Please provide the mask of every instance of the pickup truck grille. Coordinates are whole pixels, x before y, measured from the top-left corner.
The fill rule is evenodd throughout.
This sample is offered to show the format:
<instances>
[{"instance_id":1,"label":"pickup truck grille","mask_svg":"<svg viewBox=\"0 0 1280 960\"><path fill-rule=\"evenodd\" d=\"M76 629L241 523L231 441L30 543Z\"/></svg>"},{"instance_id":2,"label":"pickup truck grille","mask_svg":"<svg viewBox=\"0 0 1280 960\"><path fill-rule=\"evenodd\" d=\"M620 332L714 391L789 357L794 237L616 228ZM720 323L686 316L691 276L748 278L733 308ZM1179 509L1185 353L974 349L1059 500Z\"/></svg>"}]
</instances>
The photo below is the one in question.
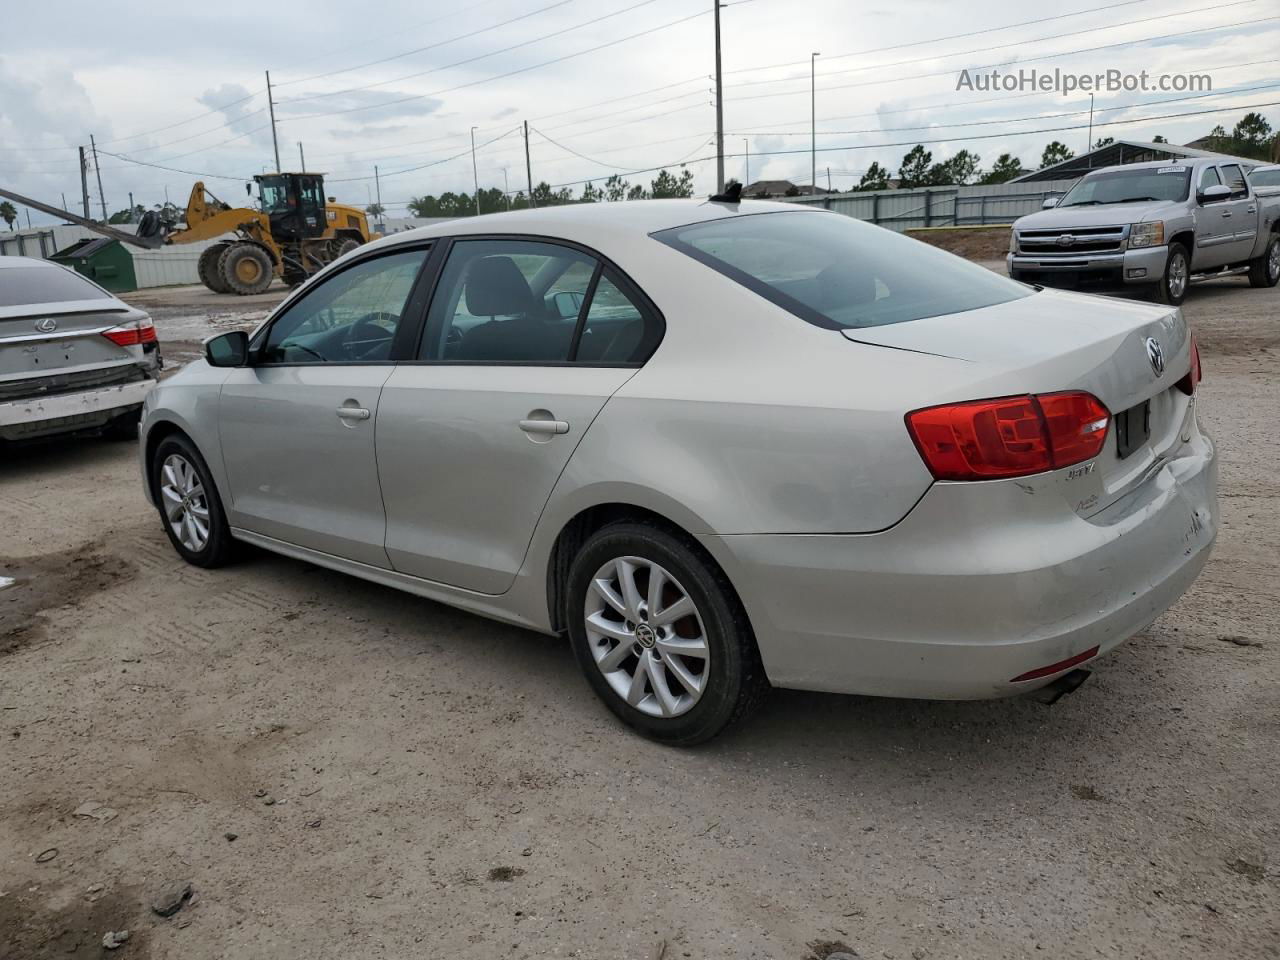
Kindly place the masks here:
<instances>
[{"instance_id":1,"label":"pickup truck grille","mask_svg":"<svg viewBox=\"0 0 1280 960\"><path fill-rule=\"evenodd\" d=\"M1051 229L1031 229L1018 232L1018 252L1034 255L1061 256L1075 256L1085 253L1110 253L1124 251L1129 227L1125 225L1098 227L1082 227Z\"/></svg>"},{"instance_id":2,"label":"pickup truck grille","mask_svg":"<svg viewBox=\"0 0 1280 960\"><path fill-rule=\"evenodd\" d=\"M129 363L116 366L72 373L63 373L40 377L25 377L16 380L0 381L0 402L32 399L136 382L146 378L146 372L136 364Z\"/></svg>"}]
</instances>

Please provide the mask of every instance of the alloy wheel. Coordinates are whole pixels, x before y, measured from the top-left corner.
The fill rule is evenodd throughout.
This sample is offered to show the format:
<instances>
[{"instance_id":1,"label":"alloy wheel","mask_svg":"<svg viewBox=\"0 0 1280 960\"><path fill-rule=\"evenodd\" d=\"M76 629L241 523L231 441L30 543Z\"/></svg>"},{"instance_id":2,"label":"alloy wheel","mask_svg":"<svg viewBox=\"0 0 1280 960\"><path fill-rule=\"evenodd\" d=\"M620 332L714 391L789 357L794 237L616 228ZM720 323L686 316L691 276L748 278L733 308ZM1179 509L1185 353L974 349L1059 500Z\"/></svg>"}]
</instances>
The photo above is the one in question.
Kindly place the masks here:
<instances>
[{"instance_id":1,"label":"alloy wheel","mask_svg":"<svg viewBox=\"0 0 1280 960\"><path fill-rule=\"evenodd\" d=\"M197 554L204 549L209 540L210 522L207 498L198 473L189 460L179 454L170 454L162 464L160 490L163 511L173 534L182 545Z\"/></svg>"},{"instance_id":2,"label":"alloy wheel","mask_svg":"<svg viewBox=\"0 0 1280 960\"><path fill-rule=\"evenodd\" d=\"M1187 285L1188 272L1186 256L1179 250L1174 253L1168 268L1168 292L1175 300L1183 294Z\"/></svg>"},{"instance_id":3,"label":"alloy wheel","mask_svg":"<svg viewBox=\"0 0 1280 960\"><path fill-rule=\"evenodd\" d=\"M591 656L612 689L631 706L649 716L668 718L685 714L701 699L710 677L710 652L703 621L690 595L667 569L645 558L630 556L608 561L594 574L584 602L585 627Z\"/></svg>"},{"instance_id":4,"label":"alloy wheel","mask_svg":"<svg viewBox=\"0 0 1280 960\"><path fill-rule=\"evenodd\" d=\"M1269 253L1268 262L1268 271L1269 279L1274 282L1280 277L1280 239L1272 242Z\"/></svg>"}]
</instances>

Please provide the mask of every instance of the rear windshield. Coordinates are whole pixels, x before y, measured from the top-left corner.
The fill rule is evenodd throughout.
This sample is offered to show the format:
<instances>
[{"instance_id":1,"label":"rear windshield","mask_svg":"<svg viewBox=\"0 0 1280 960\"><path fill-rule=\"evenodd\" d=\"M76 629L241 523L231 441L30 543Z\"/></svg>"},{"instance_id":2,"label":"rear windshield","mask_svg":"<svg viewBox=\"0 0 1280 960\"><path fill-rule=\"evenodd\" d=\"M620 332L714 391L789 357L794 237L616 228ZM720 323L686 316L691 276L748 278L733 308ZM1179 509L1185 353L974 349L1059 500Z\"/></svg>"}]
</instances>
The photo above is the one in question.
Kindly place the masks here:
<instances>
[{"instance_id":1,"label":"rear windshield","mask_svg":"<svg viewBox=\"0 0 1280 960\"><path fill-rule=\"evenodd\" d=\"M109 299L111 295L74 273L61 267L48 266L44 267L0 267L0 306L14 306L94 299Z\"/></svg>"},{"instance_id":2,"label":"rear windshield","mask_svg":"<svg viewBox=\"0 0 1280 960\"><path fill-rule=\"evenodd\" d=\"M1280 169L1272 169L1274 170L1254 171L1249 176L1249 180L1255 187L1264 186L1280 186Z\"/></svg>"},{"instance_id":3,"label":"rear windshield","mask_svg":"<svg viewBox=\"0 0 1280 960\"><path fill-rule=\"evenodd\" d=\"M1079 181L1061 200L1059 207L1109 204L1145 201L1182 201L1188 198L1191 168L1187 166L1172 165L1158 168L1116 169L1090 175Z\"/></svg>"},{"instance_id":4,"label":"rear windshield","mask_svg":"<svg viewBox=\"0 0 1280 960\"><path fill-rule=\"evenodd\" d=\"M840 214L800 210L724 218L659 232L653 236L718 271L805 320L828 329L872 327L973 310L1032 295L1033 289L908 237Z\"/></svg>"}]
</instances>

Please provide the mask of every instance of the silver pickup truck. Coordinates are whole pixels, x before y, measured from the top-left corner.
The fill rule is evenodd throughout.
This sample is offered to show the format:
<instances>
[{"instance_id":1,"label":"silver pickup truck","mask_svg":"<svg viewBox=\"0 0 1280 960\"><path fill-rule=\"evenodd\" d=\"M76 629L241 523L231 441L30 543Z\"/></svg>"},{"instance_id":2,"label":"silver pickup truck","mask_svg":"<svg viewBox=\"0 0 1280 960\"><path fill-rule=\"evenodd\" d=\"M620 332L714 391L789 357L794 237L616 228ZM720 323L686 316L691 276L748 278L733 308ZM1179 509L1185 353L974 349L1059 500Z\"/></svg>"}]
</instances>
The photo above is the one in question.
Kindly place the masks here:
<instances>
[{"instance_id":1,"label":"silver pickup truck","mask_svg":"<svg viewBox=\"0 0 1280 960\"><path fill-rule=\"evenodd\" d=\"M1051 286L1146 285L1157 300L1172 304L1181 304L1192 281L1247 273L1253 287L1274 287L1280 279L1280 196L1257 196L1241 164L1209 158L1133 164L1104 168L1085 175L1062 197L1045 200L1045 210L1018 219L1013 225L1007 264L1011 278Z\"/></svg>"}]
</instances>

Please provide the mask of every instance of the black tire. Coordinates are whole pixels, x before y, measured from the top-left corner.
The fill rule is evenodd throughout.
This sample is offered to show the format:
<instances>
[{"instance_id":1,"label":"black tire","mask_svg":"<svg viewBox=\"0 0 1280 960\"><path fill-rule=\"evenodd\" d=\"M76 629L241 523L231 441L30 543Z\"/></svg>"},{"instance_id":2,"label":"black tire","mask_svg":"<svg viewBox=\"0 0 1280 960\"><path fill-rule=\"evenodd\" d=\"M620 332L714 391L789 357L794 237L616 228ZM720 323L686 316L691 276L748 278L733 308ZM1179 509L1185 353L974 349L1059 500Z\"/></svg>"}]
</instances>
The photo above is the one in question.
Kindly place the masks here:
<instances>
[{"instance_id":1,"label":"black tire","mask_svg":"<svg viewBox=\"0 0 1280 960\"><path fill-rule=\"evenodd\" d=\"M205 460L190 440L182 434L172 434L160 442L152 458L149 469L158 512L164 530L174 548L182 558L192 565L207 568L221 567L235 558L237 546L231 535L221 500ZM208 534L206 542L200 549L194 549L181 542L169 521L162 489L165 482L164 467L171 456L181 456L194 470L204 491L203 501L208 513Z\"/></svg>"},{"instance_id":2,"label":"black tire","mask_svg":"<svg viewBox=\"0 0 1280 960\"><path fill-rule=\"evenodd\" d=\"M223 242L211 246L201 253L197 267L200 280L210 290L217 293L229 293L230 291L223 282L219 269L219 262L229 243Z\"/></svg>"},{"instance_id":3,"label":"black tire","mask_svg":"<svg viewBox=\"0 0 1280 960\"><path fill-rule=\"evenodd\" d=\"M647 521L623 521L606 526L592 535L575 556L569 571L564 614L573 651L592 689L619 718L641 733L657 741L676 746L690 746L712 738L730 724L744 720L763 700L769 689L748 617L724 574L691 540ZM609 683L593 655L585 621L585 606L595 573L611 561L626 557L639 558L659 565L670 574L693 603L709 655L703 674L703 691L688 710L675 716L654 716L628 703ZM667 674L668 685L679 692L674 674Z\"/></svg>"},{"instance_id":4,"label":"black tire","mask_svg":"<svg viewBox=\"0 0 1280 960\"><path fill-rule=\"evenodd\" d=\"M331 244L331 262L348 253L359 248L360 242L353 238L347 237L335 240Z\"/></svg>"},{"instance_id":5,"label":"black tire","mask_svg":"<svg viewBox=\"0 0 1280 960\"><path fill-rule=\"evenodd\" d=\"M241 242L229 245L220 258L218 272L228 291L240 295L250 295L264 292L273 280L274 267L270 256L260 247L254 244Z\"/></svg>"},{"instance_id":6,"label":"black tire","mask_svg":"<svg viewBox=\"0 0 1280 960\"><path fill-rule=\"evenodd\" d=\"M1280 280L1280 234L1273 234L1261 256L1250 261L1248 277L1252 288L1266 288L1275 287Z\"/></svg>"},{"instance_id":7,"label":"black tire","mask_svg":"<svg viewBox=\"0 0 1280 960\"><path fill-rule=\"evenodd\" d=\"M102 429L102 436L107 439L126 442L138 440L138 427L141 416L141 406L112 418Z\"/></svg>"},{"instance_id":8,"label":"black tire","mask_svg":"<svg viewBox=\"0 0 1280 960\"><path fill-rule=\"evenodd\" d=\"M1190 285L1191 261L1189 251L1182 243L1174 243L1169 245L1169 251L1164 272L1154 294L1157 302L1176 306L1184 302ZM1179 267L1181 271L1181 282L1171 290L1171 284L1178 275Z\"/></svg>"}]
</instances>

